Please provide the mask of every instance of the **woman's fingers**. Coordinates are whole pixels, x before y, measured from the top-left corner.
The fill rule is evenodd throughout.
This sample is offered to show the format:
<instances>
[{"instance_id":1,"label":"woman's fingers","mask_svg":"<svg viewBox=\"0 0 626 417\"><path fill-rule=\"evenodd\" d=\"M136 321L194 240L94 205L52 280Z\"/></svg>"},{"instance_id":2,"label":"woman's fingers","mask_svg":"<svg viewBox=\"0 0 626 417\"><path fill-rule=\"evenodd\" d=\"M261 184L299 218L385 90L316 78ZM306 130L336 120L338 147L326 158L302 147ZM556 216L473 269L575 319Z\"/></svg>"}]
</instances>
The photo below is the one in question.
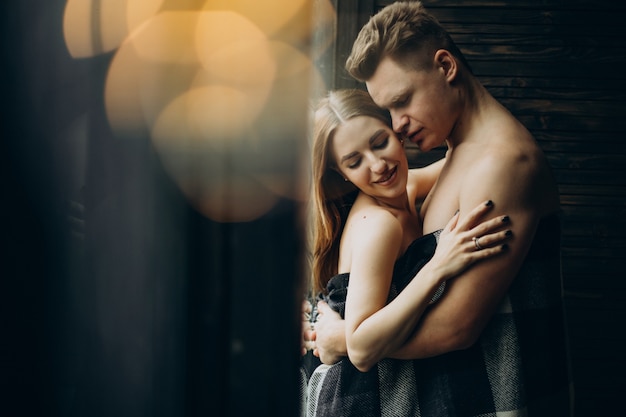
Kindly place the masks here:
<instances>
[{"instance_id":1,"label":"woman's fingers","mask_svg":"<svg viewBox=\"0 0 626 417\"><path fill-rule=\"evenodd\" d=\"M490 234L496 234L501 231L510 224L511 221L509 215L502 215L482 222L478 224L472 228L468 229L469 234L473 237L479 237L484 236Z\"/></svg>"},{"instance_id":2,"label":"woman's fingers","mask_svg":"<svg viewBox=\"0 0 626 417\"><path fill-rule=\"evenodd\" d=\"M481 250L492 247L505 244L513 235L513 232L509 229L505 230L492 233L479 234L471 239L476 250Z\"/></svg>"},{"instance_id":3,"label":"woman's fingers","mask_svg":"<svg viewBox=\"0 0 626 417\"><path fill-rule=\"evenodd\" d=\"M458 225L461 230L470 229L479 222L480 218L484 216L494 205L492 200L487 200L477 206L473 209L461 220L459 220Z\"/></svg>"},{"instance_id":4,"label":"woman's fingers","mask_svg":"<svg viewBox=\"0 0 626 417\"><path fill-rule=\"evenodd\" d=\"M444 231L450 231L455 229L458 223L459 215L459 210L457 210L453 216L448 222L446 226L444 227Z\"/></svg>"},{"instance_id":5,"label":"woman's fingers","mask_svg":"<svg viewBox=\"0 0 626 417\"><path fill-rule=\"evenodd\" d=\"M491 199L485 202L480 204L470 211L463 219L458 221L459 230L467 230L472 237L473 238L478 238L496 232L493 237L489 239L489 243L501 241L511 236L506 236L496 233L503 230L510 222L510 218L508 215L504 215L496 217L480 222L480 220L494 205ZM480 247L480 243L478 243L478 247Z\"/></svg>"},{"instance_id":6,"label":"woman's fingers","mask_svg":"<svg viewBox=\"0 0 626 417\"><path fill-rule=\"evenodd\" d=\"M508 245L505 243L497 245L488 247L481 247L481 249L476 249L470 256L473 261L474 262L494 256L502 253L508 251Z\"/></svg>"}]
</instances>

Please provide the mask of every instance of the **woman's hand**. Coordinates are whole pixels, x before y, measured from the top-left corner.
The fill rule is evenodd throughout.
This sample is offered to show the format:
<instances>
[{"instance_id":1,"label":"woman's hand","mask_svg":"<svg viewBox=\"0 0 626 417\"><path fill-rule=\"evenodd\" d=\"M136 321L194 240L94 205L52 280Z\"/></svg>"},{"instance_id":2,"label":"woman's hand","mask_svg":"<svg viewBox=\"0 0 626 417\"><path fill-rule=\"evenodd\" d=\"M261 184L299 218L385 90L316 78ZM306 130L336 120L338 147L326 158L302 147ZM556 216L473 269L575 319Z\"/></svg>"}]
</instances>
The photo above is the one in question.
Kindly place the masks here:
<instances>
[{"instance_id":1,"label":"woman's hand","mask_svg":"<svg viewBox=\"0 0 626 417\"><path fill-rule=\"evenodd\" d=\"M436 251L430 263L440 271L442 280L447 280L461 273L471 265L481 260L500 254L508 249L506 242L512 235L511 230L506 228L510 221L509 216L501 216L479 223L480 219L494 206L490 200L475 208L463 219L459 221L459 213L456 213L443 230L440 236Z\"/></svg>"},{"instance_id":2,"label":"woman's hand","mask_svg":"<svg viewBox=\"0 0 626 417\"><path fill-rule=\"evenodd\" d=\"M312 324L310 321L310 316L312 313L312 305L308 300L304 300L302 307L302 341L301 352L303 356L306 355L307 351L314 349L315 345L314 338L314 334Z\"/></svg>"},{"instance_id":3,"label":"woman's hand","mask_svg":"<svg viewBox=\"0 0 626 417\"><path fill-rule=\"evenodd\" d=\"M345 322L338 313L331 309L326 302L320 301L317 305L318 312L316 321L314 327L313 338L315 342L314 355L320 358L321 362L325 364L331 365L340 361L343 357L347 356L347 352L345 334Z\"/></svg>"}]
</instances>

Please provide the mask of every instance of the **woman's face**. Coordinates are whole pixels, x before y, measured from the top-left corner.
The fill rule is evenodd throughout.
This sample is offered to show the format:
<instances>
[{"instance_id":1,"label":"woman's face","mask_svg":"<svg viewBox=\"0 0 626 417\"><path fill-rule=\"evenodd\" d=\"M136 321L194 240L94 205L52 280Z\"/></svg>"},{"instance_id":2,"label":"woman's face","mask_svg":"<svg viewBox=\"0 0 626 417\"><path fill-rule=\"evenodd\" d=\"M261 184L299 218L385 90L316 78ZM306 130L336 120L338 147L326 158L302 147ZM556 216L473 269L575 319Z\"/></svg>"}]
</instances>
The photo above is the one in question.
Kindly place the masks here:
<instances>
[{"instance_id":1,"label":"woman's face","mask_svg":"<svg viewBox=\"0 0 626 417\"><path fill-rule=\"evenodd\" d=\"M379 120L368 116L358 116L347 121L336 129L331 148L336 164L341 174L363 192L373 197L380 198L394 198L406 192L408 169L407 157L402 144L393 131L386 124Z\"/></svg>"}]
</instances>

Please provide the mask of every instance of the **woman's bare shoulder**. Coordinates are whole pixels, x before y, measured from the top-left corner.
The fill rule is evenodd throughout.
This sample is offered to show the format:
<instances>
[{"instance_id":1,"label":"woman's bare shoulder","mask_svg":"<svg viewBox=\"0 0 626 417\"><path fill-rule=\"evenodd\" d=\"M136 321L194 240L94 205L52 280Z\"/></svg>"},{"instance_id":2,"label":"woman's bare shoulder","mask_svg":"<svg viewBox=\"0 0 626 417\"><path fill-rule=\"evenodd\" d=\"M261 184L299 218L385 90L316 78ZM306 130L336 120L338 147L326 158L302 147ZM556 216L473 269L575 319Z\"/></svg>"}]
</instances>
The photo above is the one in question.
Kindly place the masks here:
<instances>
[{"instance_id":1,"label":"woman's bare shoulder","mask_svg":"<svg viewBox=\"0 0 626 417\"><path fill-rule=\"evenodd\" d=\"M356 200L349 214L344 232L344 234L348 232L360 239L381 238L385 235L392 234L394 237L401 234L402 230L401 223L397 216L388 209L383 207L378 204L370 197L363 195Z\"/></svg>"},{"instance_id":2,"label":"woman's bare shoulder","mask_svg":"<svg viewBox=\"0 0 626 417\"><path fill-rule=\"evenodd\" d=\"M340 254L339 271L349 271L353 260L357 258L360 259L369 257L372 253L379 253L382 248L390 253L391 259L396 255L402 240L403 229L400 220L387 210L374 204L359 204L355 203L351 210L342 233Z\"/></svg>"}]
</instances>

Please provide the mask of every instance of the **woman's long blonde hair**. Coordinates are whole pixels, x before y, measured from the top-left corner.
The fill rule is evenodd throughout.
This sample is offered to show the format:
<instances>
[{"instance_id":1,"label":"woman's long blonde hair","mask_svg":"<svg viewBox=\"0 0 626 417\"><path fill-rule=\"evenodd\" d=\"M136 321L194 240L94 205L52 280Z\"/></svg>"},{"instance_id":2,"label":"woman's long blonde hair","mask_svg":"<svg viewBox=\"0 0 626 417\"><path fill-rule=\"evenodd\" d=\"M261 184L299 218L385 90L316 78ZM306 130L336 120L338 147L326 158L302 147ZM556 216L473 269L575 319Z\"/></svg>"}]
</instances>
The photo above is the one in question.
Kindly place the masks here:
<instances>
[{"instance_id":1,"label":"woman's long blonde hair","mask_svg":"<svg viewBox=\"0 0 626 417\"><path fill-rule=\"evenodd\" d=\"M332 141L337 128L350 119L360 116L372 117L391 127L391 118L388 112L375 104L367 92L357 89L333 90L320 101L315 112L312 157L312 170L314 213L313 257L312 261L313 289L316 293L324 292L328 281L337 274L340 239L347 216L359 190L354 185L343 178L336 165L332 151Z\"/></svg>"}]
</instances>

